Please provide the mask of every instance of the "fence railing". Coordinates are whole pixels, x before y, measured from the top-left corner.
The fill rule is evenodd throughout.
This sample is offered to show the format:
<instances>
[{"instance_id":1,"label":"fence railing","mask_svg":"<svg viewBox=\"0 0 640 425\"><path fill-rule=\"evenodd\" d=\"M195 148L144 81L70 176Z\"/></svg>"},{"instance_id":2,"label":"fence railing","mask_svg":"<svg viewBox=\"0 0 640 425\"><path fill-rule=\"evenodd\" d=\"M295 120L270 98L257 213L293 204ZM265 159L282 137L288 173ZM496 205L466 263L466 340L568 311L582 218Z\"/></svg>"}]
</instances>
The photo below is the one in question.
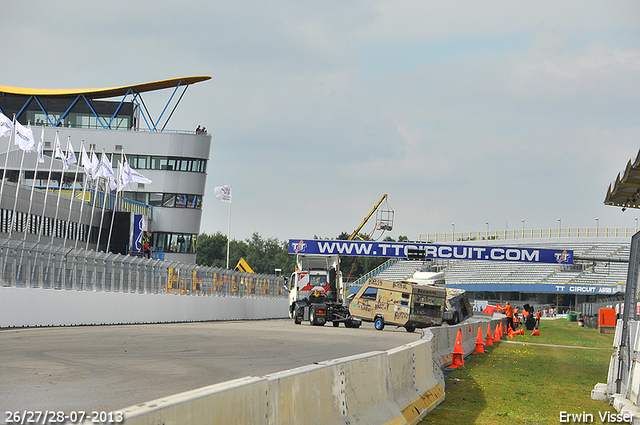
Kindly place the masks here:
<instances>
[{"instance_id":1,"label":"fence railing","mask_svg":"<svg viewBox=\"0 0 640 425\"><path fill-rule=\"evenodd\" d=\"M76 291L95 291L149 294L166 294L200 296L261 297L287 297L284 278L272 275L246 273L218 268L132 256L60 247L44 247L32 244L28 246L19 241L5 240L0 246L0 281L3 286Z\"/></svg>"},{"instance_id":2,"label":"fence railing","mask_svg":"<svg viewBox=\"0 0 640 425\"><path fill-rule=\"evenodd\" d=\"M435 243L491 240L522 239L574 238L630 238L639 230L634 228L585 227L587 228L561 228L529 229L494 231L461 232L429 233L422 233L418 235L418 241Z\"/></svg>"}]
</instances>

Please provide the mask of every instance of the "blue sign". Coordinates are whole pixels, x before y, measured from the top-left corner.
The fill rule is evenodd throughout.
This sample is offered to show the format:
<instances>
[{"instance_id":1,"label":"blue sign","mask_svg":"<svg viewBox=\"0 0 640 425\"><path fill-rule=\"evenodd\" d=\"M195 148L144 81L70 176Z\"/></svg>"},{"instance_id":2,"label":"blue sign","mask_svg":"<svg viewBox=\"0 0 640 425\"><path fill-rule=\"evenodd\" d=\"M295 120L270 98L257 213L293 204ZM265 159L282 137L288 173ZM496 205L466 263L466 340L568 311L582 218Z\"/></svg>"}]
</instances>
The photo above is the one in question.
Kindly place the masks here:
<instances>
[{"instance_id":1,"label":"blue sign","mask_svg":"<svg viewBox=\"0 0 640 425\"><path fill-rule=\"evenodd\" d=\"M297 240L289 239L289 254L309 254L357 256L406 258L409 250L419 250L424 252L426 258L433 259L476 260L537 263L562 264L573 264L573 250L563 250L534 248L461 245L424 244L394 242L374 242L331 240Z\"/></svg>"},{"instance_id":2,"label":"blue sign","mask_svg":"<svg viewBox=\"0 0 640 425\"><path fill-rule=\"evenodd\" d=\"M144 234L144 226L143 215L133 214L133 230L131 251L136 252L140 252L142 245L142 241Z\"/></svg>"}]
</instances>

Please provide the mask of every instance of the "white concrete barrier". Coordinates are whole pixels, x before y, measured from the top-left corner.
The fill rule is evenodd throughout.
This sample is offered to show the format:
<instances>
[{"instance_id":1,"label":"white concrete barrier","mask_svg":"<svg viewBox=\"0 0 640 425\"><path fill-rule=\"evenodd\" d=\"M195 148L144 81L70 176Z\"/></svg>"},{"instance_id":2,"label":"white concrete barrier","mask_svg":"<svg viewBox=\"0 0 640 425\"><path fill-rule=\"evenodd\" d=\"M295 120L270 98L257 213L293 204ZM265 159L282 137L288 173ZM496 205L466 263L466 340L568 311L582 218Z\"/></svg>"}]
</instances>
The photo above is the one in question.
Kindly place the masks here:
<instances>
[{"instance_id":1,"label":"white concrete barrier","mask_svg":"<svg viewBox=\"0 0 640 425\"><path fill-rule=\"evenodd\" d=\"M111 292L82 291L30 288L0 287L0 327L61 326L177 322L220 320L261 319L283 318L287 316L288 302L287 298L268 298L246 297L163 295Z\"/></svg>"}]
</instances>

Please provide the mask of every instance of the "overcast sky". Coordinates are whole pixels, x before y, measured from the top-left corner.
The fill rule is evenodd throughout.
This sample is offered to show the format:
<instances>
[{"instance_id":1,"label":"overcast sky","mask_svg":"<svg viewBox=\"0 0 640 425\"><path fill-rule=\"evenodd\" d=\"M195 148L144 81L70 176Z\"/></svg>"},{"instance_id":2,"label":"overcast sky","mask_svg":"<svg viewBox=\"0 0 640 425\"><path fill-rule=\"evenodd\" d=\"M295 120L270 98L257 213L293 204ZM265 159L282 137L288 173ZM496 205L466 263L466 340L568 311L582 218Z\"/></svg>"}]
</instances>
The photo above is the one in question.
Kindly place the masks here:
<instances>
[{"instance_id":1,"label":"overcast sky","mask_svg":"<svg viewBox=\"0 0 640 425\"><path fill-rule=\"evenodd\" d=\"M213 135L201 232L227 232L228 204L216 200L212 188L231 183L233 191L231 238L244 240L256 232L269 239L332 237L355 230L385 192L395 213L393 230L384 236L415 238L421 233L463 231L499 230L527 228L588 227L607 227L634 227L640 211L603 205L607 187L640 150L640 4L636 1L337 1L124 1L96 3L84 1L16 1L5 8L0 85L42 88L85 88L119 86L185 76L208 75L213 79L190 87L167 128L191 130L202 124ZM172 91L164 91L144 98L157 118ZM362 231L372 231L373 221Z\"/></svg>"}]
</instances>

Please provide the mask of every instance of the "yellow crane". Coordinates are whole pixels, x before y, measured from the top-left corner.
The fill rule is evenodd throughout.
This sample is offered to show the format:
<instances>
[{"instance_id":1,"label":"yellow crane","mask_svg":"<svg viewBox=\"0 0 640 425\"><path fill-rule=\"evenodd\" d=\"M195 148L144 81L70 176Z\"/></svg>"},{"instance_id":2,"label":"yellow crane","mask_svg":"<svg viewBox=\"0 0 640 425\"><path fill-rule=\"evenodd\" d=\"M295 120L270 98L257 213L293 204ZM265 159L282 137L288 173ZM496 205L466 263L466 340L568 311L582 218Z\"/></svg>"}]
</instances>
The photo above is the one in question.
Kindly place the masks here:
<instances>
[{"instance_id":1,"label":"yellow crane","mask_svg":"<svg viewBox=\"0 0 640 425\"><path fill-rule=\"evenodd\" d=\"M389 206L388 209L379 211L379 216L377 217L375 230L379 230L386 231L392 230L393 226L393 218L394 212ZM358 228L352 233L348 240L353 240L357 236L359 231L364 227L371 217L387 199L388 194L384 194L380 200L374 207L371 211L365 218ZM386 204L388 207L388 202Z\"/></svg>"}]
</instances>

